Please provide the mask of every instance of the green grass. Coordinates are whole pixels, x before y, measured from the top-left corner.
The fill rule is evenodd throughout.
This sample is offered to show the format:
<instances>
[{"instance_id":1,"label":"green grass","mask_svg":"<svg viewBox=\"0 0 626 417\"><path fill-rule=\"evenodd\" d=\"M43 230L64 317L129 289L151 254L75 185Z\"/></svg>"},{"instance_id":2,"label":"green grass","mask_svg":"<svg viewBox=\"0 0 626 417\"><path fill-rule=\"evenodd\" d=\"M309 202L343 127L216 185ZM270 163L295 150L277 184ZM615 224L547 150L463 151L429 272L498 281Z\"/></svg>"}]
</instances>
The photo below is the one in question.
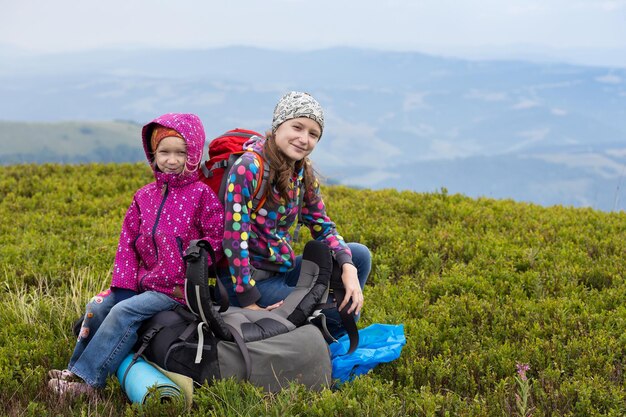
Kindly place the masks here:
<instances>
[{"instance_id":1,"label":"green grass","mask_svg":"<svg viewBox=\"0 0 626 417\"><path fill-rule=\"evenodd\" d=\"M269 395L248 384L227 380L195 390L194 407L183 415L421 416L516 416L529 409L533 416L626 416L624 361L626 342L626 214L559 207L546 208L507 200L473 199L443 192L422 194L412 192L355 190L342 187L324 188L329 213L346 239L368 245L373 253L373 265L360 327L375 323L404 323L407 342L400 358L334 390L313 393L294 385L278 394ZM150 170L144 165L23 165L0 167L0 415L18 416L69 415L179 415L173 406L152 404L142 410L127 403L114 378L97 400L80 399L59 402L47 391L45 373L52 367L64 367L75 344L69 328L90 296L108 286L121 220L136 188L151 180ZM529 363L526 410L521 410L515 397L524 393L516 372L516 363ZM306 231L297 247L300 251L307 236Z\"/></svg>"}]
</instances>

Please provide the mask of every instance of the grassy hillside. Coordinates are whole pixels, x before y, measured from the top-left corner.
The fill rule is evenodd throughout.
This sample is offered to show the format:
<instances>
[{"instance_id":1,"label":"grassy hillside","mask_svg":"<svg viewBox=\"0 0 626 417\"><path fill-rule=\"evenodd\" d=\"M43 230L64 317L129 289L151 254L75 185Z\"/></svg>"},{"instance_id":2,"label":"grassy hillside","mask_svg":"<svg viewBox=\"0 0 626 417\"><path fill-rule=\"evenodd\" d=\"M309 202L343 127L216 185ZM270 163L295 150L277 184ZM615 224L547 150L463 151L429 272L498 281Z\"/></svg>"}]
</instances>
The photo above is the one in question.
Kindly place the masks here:
<instances>
[{"instance_id":1,"label":"grassy hillside","mask_svg":"<svg viewBox=\"0 0 626 417\"><path fill-rule=\"evenodd\" d=\"M587 209L547 208L510 201L468 198L458 195L358 190L329 186L324 190L330 214L347 240L362 242L372 249L374 263L360 327L375 323L404 323L407 340L401 358L333 391L311 393L295 386L271 397L248 385L225 381L196 391L195 406L188 415L232 415L379 416L383 415L468 416L620 416L626 414L624 362L626 343L626 213L604 213ZM98 401L79 400L58 403L45 388L45 371L65 365L75 344L69 328L89 297L108 285L121 220L135 190L152 178L146 165L109 165L72 166L30 165L0 167L0 415L136 415L139 410L128 405L113 378ZM152 408L151 415L176 415L166 404ZM516 365L529 365L525 381L517 371Z\"/></svg>"},{"instance_id":2,"label":"grassy hillside","mask_svg":"<svg viewBox=\"0 0 626 417\"><path fill-rule=\"evenodd\" d=\"M133 122L121 121L84 122L18 122L0 121L0 164L59 162L63 163L108 162L119 162L140 161L144 160L145 156L141 147L138 143L140 136L141 126Z\"/></svg>"}]
</instances>

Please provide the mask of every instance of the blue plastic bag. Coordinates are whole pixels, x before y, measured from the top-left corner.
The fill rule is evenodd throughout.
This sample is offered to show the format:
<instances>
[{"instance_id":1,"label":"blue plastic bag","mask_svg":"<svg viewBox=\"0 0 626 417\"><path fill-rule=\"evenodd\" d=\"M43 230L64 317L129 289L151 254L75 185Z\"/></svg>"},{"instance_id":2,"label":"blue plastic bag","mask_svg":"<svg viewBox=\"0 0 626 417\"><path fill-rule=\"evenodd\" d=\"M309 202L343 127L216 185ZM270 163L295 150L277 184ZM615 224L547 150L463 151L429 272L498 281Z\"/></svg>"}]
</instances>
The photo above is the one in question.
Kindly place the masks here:
<instances>
[{"instance_id":1,"label":"blue plastic bag","mask_svg":"<svg viewBox=\"0 0 626 417\"><path fill-rule=\"evenodd\" d=\"M338 379L341 383L352 380L357 376L368 372L380 363L390 362L398 358L406 341L403 324L396 325L380 324L373 324L359 331L359 346L351 355L345 355L349 348L350 342L347 334L329 346L331 354L332 366L332 375L334 379Z\"/></svg>"}]
</instances>

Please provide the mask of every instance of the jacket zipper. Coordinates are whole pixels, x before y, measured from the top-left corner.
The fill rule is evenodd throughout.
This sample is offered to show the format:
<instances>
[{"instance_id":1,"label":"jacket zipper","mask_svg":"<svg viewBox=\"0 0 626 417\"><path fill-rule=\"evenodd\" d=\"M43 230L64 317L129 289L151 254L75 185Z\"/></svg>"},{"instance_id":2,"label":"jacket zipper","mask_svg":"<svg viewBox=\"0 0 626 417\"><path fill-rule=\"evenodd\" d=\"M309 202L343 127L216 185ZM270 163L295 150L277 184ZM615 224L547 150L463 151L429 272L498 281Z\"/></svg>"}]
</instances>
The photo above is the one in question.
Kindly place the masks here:
<instances>
[{"instance_id":1,"label":"jacket zipper","mask_svg":"<svg viewBox=\"0 0 626 417\"><path fill-rule=\"evenodd\" d=\"M181 258L184 258L184 256L183 241L181 237L178 236L175 238L178 246L179 251Z\"/></svg>"},{"instance_id":2,"label":"jacket zipper","mask_svg":"<svg viewBox=\"0 0 626 417\"><path fill-rule=\"evenodd\" d=\"M155 221L152 231L152 238L156 253L156 258L158 262L159 256L158 247L156 242L155 235L156 231L164 205L167 199L169 192L169 188L167 183L165 183L164 188L163 200L162 201L158 210Z\"/></svg>"},{"instance_id":3,"label":"jacket zipper","mask_svg":"<svg viewBox=\"0 0 626 417\"><path fill-rule=\"evenodd\" d=\"M152 241L155 249L157 262L159 257L158 247L156 242L155 235L158 224L163 207L167 199L169 191L168 183L165 183L163 193L163 199L159 207L156 217L154 225L152 231ZM147 275L147 274L140 279L139 286L138 284L139 289L144 290L143 286L143 282Z\"/></svg>"}]
</instances>

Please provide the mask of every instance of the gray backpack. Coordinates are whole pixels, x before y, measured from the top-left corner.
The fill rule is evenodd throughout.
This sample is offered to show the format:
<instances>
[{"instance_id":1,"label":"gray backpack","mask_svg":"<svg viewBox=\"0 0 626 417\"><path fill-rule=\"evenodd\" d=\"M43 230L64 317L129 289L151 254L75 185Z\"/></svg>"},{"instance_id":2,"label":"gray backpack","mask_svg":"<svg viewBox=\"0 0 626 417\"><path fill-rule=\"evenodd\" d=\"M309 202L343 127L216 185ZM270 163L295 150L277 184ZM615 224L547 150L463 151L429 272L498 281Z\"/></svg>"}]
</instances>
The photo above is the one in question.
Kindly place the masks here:
<instances>
[{"instance_id":1,"label":"gray backpack","mask_svg":"<svg viewBox=\"0 0 626 417\"><path fill-rule=\"evenodd\" d=\"M189 376L198 384L209 383L216 379L233 377L240 380L246 380L273 393L292 382L300 383L315 391L330 386L332 382L330 354L327 341L329 337L321 310L330 306L327 302L333 267L332 256L327 246L317 241L308 242L304 250L300 276L296 287L280 308L270 311L259 311L234 307L217 306L211 299L213 289L208 286L208 257L213 256L210 247L205 241L192 242L186 253L187 266L186 297L188 308L180 306L173 310L159 313L144 323L140 328L135 357L142 355L166 370ZM358 335L353 317L348 316L344 322L353 342L352 351L358 343ZM343 297L336 295L340 302Z\"/></svg>"}]
</instances>

